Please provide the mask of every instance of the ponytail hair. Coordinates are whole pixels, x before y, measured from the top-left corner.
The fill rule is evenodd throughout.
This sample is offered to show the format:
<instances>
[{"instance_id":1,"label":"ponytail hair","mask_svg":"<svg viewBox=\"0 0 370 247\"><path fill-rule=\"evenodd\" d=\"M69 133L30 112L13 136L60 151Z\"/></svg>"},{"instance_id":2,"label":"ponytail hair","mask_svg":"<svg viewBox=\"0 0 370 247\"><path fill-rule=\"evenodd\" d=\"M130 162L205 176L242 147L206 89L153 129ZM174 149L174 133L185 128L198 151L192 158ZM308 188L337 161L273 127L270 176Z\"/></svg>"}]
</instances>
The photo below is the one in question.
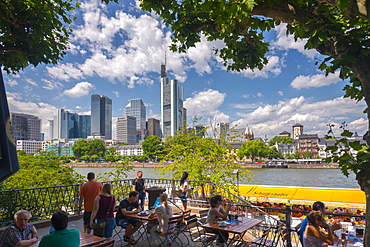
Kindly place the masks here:
<instances>
[{"instance_id":1,"label":"ponytail hair","mask_svg":"<svg viewBox=\"0 0 370 247\"><path fill-rule=\"evenodd\" d=\"M184 171L182 177L180 181L180 185L183 185L185 181L188 177L189 173L185 171L185 173Z\"/></svg>"},{"instance_id":2,"label":"ponytail hair","mask_svg":"<svg viewBox=\"0 0 370 247\"><path fill-rule=\"evenodd\" d=\"M160 197L162 202L164 205L166 209L166 213L169 214L170 212L170 210L167 199L168 199L168 195L166 193L162 193Z\"/></svg>"}]
</instances>

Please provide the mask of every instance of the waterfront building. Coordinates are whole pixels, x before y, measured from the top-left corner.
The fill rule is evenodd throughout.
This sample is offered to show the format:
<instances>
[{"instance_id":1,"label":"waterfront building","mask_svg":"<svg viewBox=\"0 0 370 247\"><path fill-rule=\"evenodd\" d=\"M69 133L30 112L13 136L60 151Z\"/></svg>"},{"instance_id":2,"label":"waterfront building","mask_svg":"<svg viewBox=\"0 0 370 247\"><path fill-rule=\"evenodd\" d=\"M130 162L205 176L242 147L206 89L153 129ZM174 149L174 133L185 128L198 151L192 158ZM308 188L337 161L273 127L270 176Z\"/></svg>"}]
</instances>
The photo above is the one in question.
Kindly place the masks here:
<instances>
[{"instance_id":1,"label":"waterfront building","mask_svg":"<svg viewBox=\"0 0 370 247\"><path fill-rule=\"evenodd\" d=\"M112 100L106 96L95 94L91 95L91 136L103 136L107 139L112 139Z\"/></svg>"},{"instance_id":2,"label":"waterfront building","mask_svg":"<svg viewBox=\"0 0 370 247\"><path fill-rule=\"evenodd\" d=\"M254 139L254 133L251 128L247 125L247 127L245 129L244 137L246 142ZM262 140L262 137L261 140L263 141L265 140Z\"/></svg>"},{"instance_id":3,"label":"waterfront building","mask_svg":"<svg viewBox=\"0 0 370 247\"><path fill-rule=\"evenodd\" d=\"M129 104L126 107L126 115L131 116L136 118L136 129L146 129L146 108L144 104L141 99L131 99Z\"/></svg>"},{"instance_id":4,"label":"waterfront building","mask_svg":"<svg viewBox=\"0 0 370 247\"><path fill-rule=\"evenodd\" d=\"M319 142L318 135L316 134L303 134L298 136L298 151L303 157L303 154L308 152L312 153L312 157L316 157L318 156Z\"/></svg>"},{"instance_id":5,"label":"waterfront building","mask_svg":"<svg viewBox=\"0 0 370 247\"><path fill-rule=\"evenodd\" d=\"M281 153L285 156L286 154L290 154L293 155L296 151L296 144L294 143L277 143L276 141L275 145L273 145L276 149L281 151Z\"/></svg>"},{"instance_id":6,"label":"waterfront building","mask_svg":"<svg viewBox=\"0 0 370 247\"><path fill-rule=\"evenodd\" d=\"M299 136L303 134L303 125L302 125L298 123L292 126L293 134L293 139L298 139Z\"/></svg>"},{"instance_id":7,"label":"waterfront building","mask_svg":"<svg viewBox=\"0 0 370 247\"><path fill-rule=\"evenodd\" d=\"M21 150L25 151L26 154L31 154L39 152L41 149L42 151L42 141L30 140L17 140L16 143L16 148L17 150Z\"/></svg>"},{"instance_id":8,"label":"waterfront building","mask_svg":"<svg viewBox=\"0 0 370 247\"><path fill-rule=\"evenodd\" d=\"M216 136L217 138L221 138L222 136L227 134L229 130L229 125L230 125L229 123L219 122L220 123L216 123Z\"/></svg>"},{"instance_id":9,"label":"waterfront building","mask_svg":"<svg viewBox=\"0 0 370 247\"><path fill-rule=\"evenodd\" d=\"M125 143L129 145L133 145L137 144L136 127L136 118L131 116L124 115L117 118L116 127L116 138L118 143Z\"/></svg>"},{"instance_id":10,"label":"waterfront building","mask_svg":"<svg viewBox=\"0 0 370 247\"><path fill-rule=\"evenodd\" d=\"M136 132L136 143L141 144L148 136L148 130L144 129L137 129Z\"/></svg>"},{"instance_id":11,"label":"waterfront building","mask_svg":"<svg viewBox=\"0 0 370 247\"><path fill-rule=\"evenodd\" d=\"M279 132L279 136L282 136L291 137L291 133L287 132L288 131L284 131L280 133Z\"/></svg>"},{"instance_id":12,"label":"waterfront building","mask_svg":"<svg viewBox=\"0 0 370 247\"><path fill-rule=\"evenodd\" d=\"M116 148L117 155L143 155L142 145L121 145Z\"/></svg>"},{"instance_id":13,"label":"waterfront building","mask_svg":"<svg viewBox=\"0 0 370 247\"><path fill-rule=\"evenodd\" d=\"M63 139L59 139L61 140L47 140L43 142L42 143L42 149L47 152L53 152L58 156L73 156L74 154L72 148L72 147L75 143L75 140Z\"/></svg>"},{"instance_id":14,"label":"waterfront building","mask_svg":"<svg viewBox=\"0 0 370 247\"><path fill-rule=\"evenodd\" d=\"M30 140L41 141L41 119L40 119L36 116L28 114L20 113L10 113L11 123L15 141L16 140Z\"/></svg>"},{"instance_id":15,"label":"waterfront building","mask_svg":"<svg viewBox=\"0 0 370 247\"><path fill-rule=\"evenodd\" d=\"M147 126L146 128L148 131L148 136L154 135L160 137L161 137L160 121L157 119L153 118L149 118L147 122Z\"/></svg>"},{"instance_id":16,"label":"waterfront building","mask_svg":"<svg viewBox=\"0 0 370 247\"><path fill-rule=\"evenodd\" d=\"M165 138L169 136L175 136L179 130L183 129L186 125L186 110L183 106L183 88L178 85L178 81L174 79L170 80L166 75L166 69L165 65L161 65L161 128L163 137Z\"/></svg>"},{"instance_id":17,"label":"waterfront building","mask_svg":"<svg viewBox=\"0 0 370 247\"><path fill-rule=\"evenodd\" d=\"M50 139L66 139L83 138L87 138L90 132L91 128L90 129L91 115L79 115L76 113L70 113L69 111L62 109L57 109L57 115L51 120L49 120L50 128Z\"/></svg>"}]
</instances>

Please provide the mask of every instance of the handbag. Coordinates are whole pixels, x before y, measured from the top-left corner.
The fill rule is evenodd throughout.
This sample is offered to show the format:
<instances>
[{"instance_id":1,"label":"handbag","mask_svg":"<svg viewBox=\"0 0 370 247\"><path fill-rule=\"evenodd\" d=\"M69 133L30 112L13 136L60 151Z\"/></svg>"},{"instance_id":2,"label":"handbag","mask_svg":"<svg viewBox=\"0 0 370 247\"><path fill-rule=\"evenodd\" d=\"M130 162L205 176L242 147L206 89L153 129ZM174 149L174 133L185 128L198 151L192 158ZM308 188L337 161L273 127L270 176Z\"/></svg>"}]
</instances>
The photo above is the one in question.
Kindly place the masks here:
<instances>
[{"instance_id":1,"label":"handbag","mask_svg":"<svg viewBox=\"0 0 370 247\"><path fill-rule=\"evenodd\" d=\"M183 190L177 190L176 192L176 196L180 198L181 198L185 197L186 193L186 192L181 191Z\"/></svg>"},{"instance_id":2,"label":"handbag","mask_svg":"<svg viewBox=\"0 0 370 247\"><path fill-rule=\"evenodd\" d=\"M91 226L92 227L94 231L94 235L97 236L101 237L105 237L105 231L106 219L109 213L109 208L110 210L113 201L113 197L112 195L111 199L106 215L106 216L103 222L96 223L92 223Z\"/></svg>"}]
</instances>

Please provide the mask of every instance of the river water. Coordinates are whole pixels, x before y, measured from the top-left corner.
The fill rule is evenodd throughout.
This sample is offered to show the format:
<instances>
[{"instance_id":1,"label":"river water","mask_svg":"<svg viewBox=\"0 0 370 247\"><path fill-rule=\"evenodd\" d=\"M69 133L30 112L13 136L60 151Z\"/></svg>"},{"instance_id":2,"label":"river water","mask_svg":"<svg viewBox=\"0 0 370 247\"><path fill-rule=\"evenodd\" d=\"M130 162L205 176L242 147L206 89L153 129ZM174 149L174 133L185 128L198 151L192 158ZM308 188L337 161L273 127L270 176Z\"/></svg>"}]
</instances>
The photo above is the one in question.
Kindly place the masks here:
<instances>
[{"instance_id":1,"label":"river water","mask_svg":"<svg viewBox=\"0 0 370 247\"><path fill-rule=\"evenodd\" d=\"M303 187L318 187L341 188L360 188L353 173L350 173L349 177L344 176L340 170L341 169L284 169L268 168L266 169L249 169L254 175L250 181L240 181L240 184L267 185ZM170 178L170 175L160 175L158 171L153 168L134 168L134 170L130 171L127 178L135 178L138 170L143 171L143 178ZM88 172L93 172L97 175L106 172L114 170L116 168L74 168L76 172L86 177Z\"/></svg>"}]
</instances>

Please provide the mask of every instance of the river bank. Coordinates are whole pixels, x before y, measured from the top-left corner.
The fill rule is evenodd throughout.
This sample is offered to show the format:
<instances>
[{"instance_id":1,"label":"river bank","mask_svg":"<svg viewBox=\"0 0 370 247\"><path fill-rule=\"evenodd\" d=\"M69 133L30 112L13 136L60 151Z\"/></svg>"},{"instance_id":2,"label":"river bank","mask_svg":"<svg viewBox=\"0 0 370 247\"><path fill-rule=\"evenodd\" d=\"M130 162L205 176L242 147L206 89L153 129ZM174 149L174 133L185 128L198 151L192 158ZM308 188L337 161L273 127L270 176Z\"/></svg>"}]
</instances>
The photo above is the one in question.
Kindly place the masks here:
<instances>
[{"instance_id":1,"label":"river bank","mask_svg":"<svg viewBox=\"0 0 370 247\"><path fill-rule=\"evenodd\" d=\"M315 164L288 164L281 166L282 167L276 166L267 167L263 164L255 163L253 164L246 164L242 165L243 167L248 168L256 168L254 169L263 168L281 168L290 169L288 168L297 169L339 169L338 164L324 164L326 163L320 164L321 163ZM119 165L121 164L111 163L67 163L69 164L64 164L64 166L69 166L75 168L80 168L95 167L99 168L110 167L114 167ZM160 163L133 163L129 165L131 165L136 168L153 168L161 166Z\"/></svg>"}]
</instances>

